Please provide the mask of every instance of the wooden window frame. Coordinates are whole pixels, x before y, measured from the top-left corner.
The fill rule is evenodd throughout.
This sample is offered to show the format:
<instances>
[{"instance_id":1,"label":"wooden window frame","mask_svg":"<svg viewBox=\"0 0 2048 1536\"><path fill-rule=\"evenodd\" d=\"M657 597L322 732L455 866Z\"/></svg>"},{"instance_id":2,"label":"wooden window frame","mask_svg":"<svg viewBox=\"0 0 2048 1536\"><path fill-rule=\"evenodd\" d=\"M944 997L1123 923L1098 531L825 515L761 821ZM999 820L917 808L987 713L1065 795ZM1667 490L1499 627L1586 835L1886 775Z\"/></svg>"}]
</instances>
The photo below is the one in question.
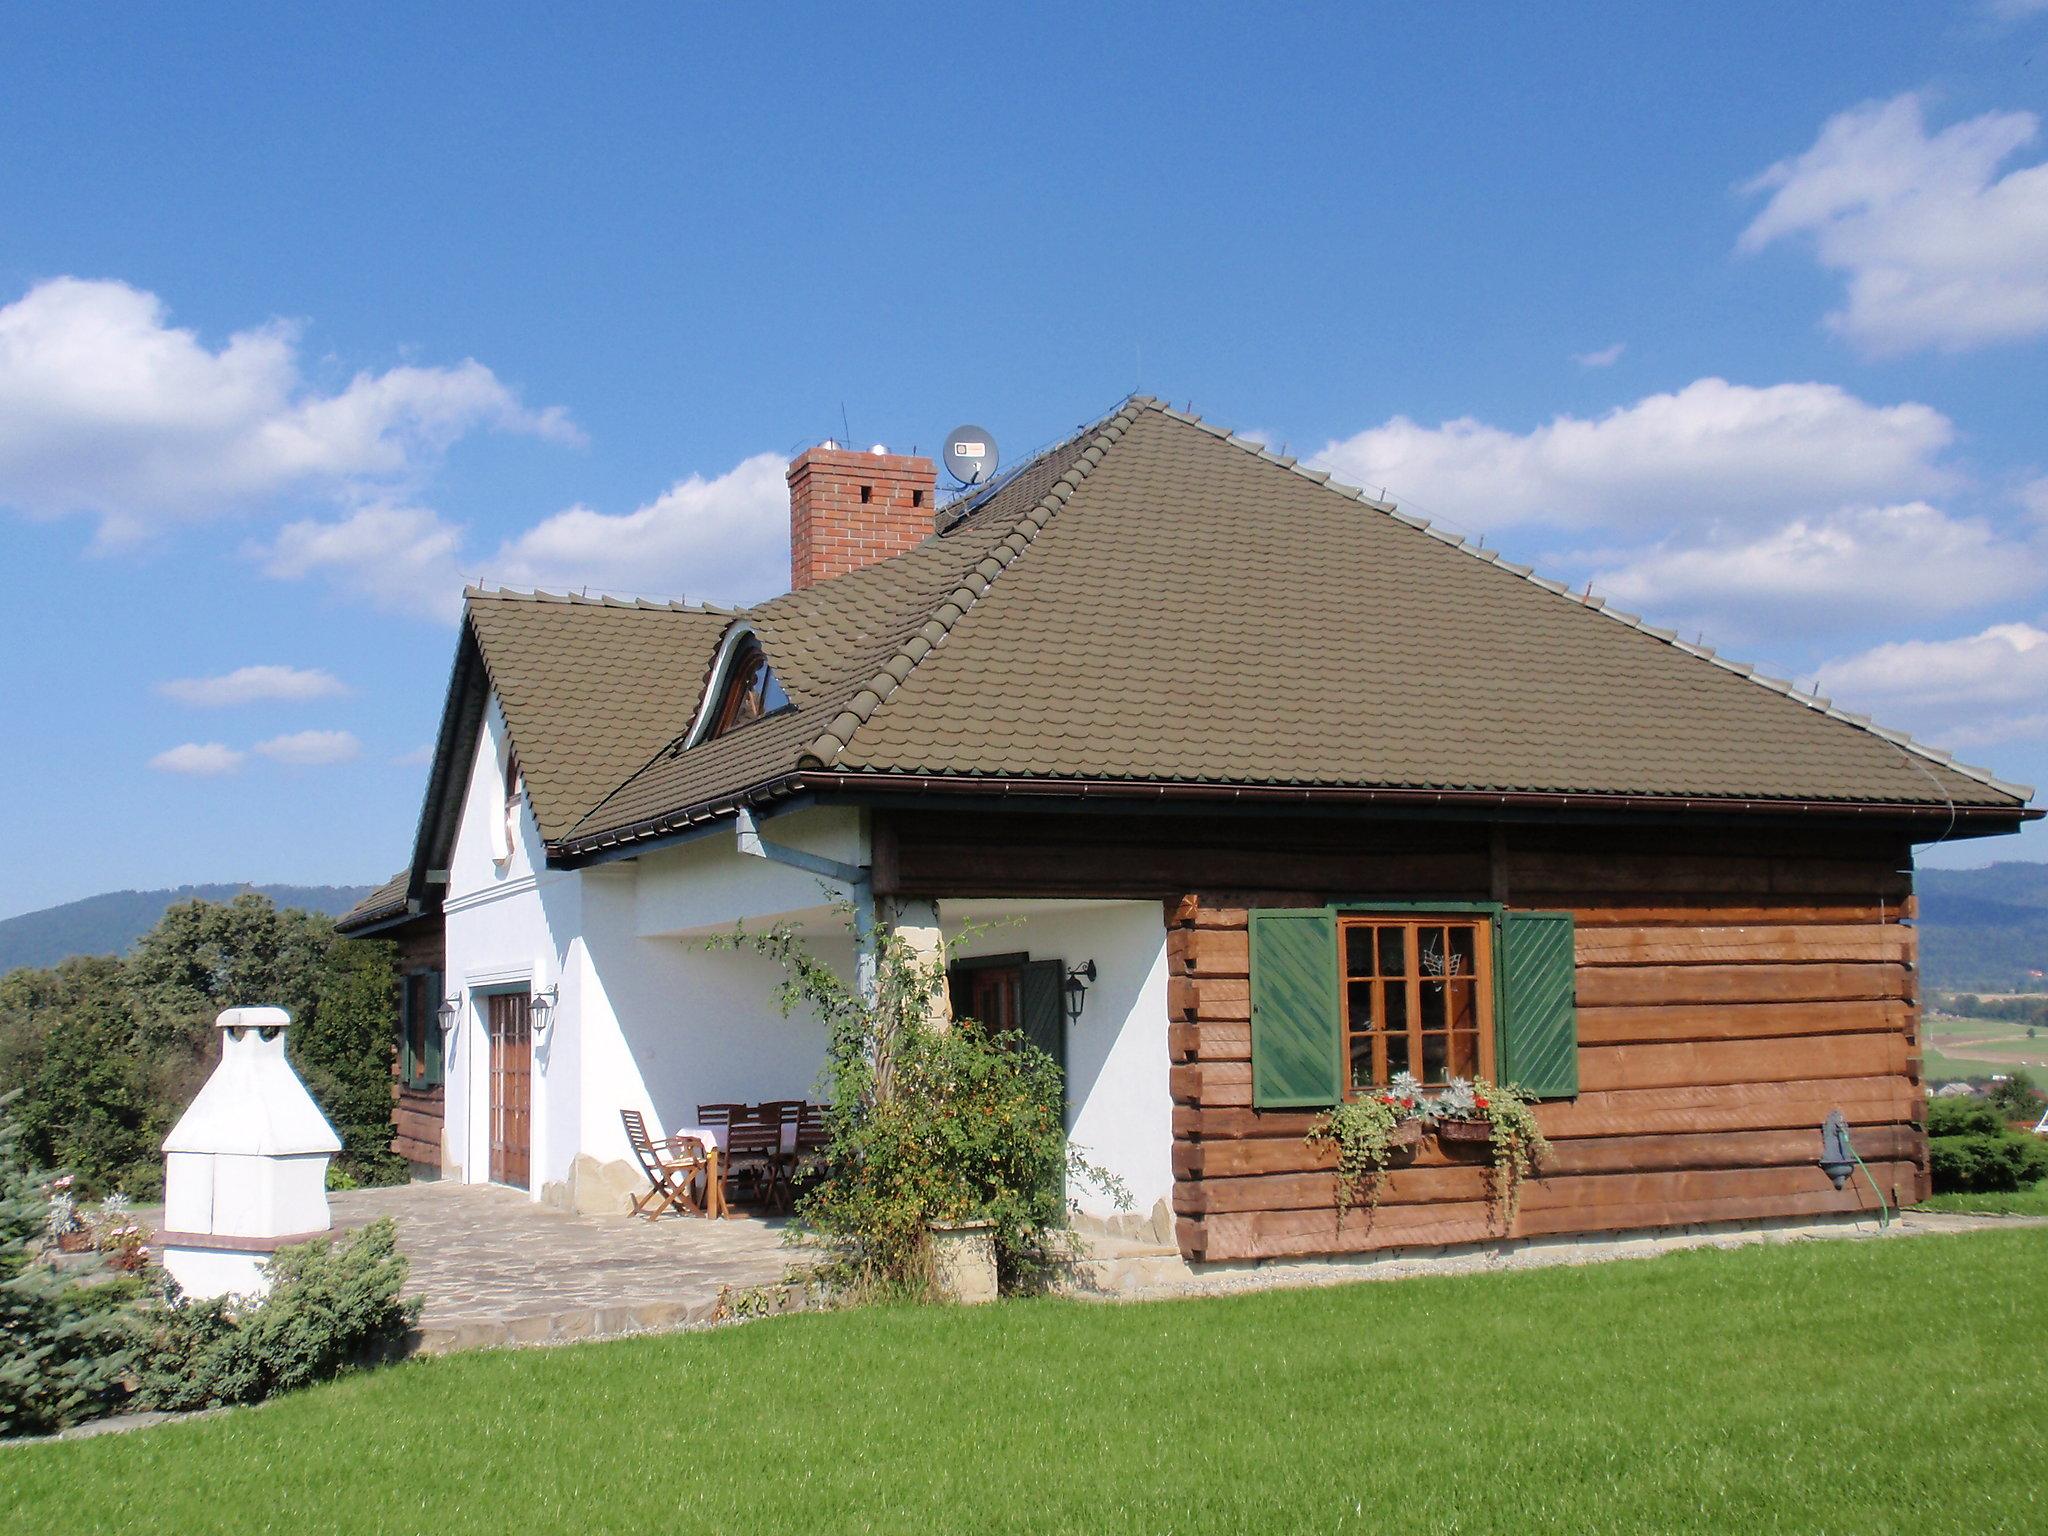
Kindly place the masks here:
<instances>
[{"instance_id":1,"label":"wooden window frame","mask_svg":"<svg viewBox=\"0 0 2048 1536\"><path fill-rule=\"evenodd\" d=\"M1453 1032L1424 1030L1421 991L1426 981L1419 963L1420 932L1428 927L1469 927L1474 935L1473 1001L1474 1005L1475 1060L1470 1072L1453 1072L1447 1059L1445 1081L1454 1076L1496 1078L1502 1000L1498 960L1501 905L1496 903L1418 902L1333 906L1335 923L1333 967L1337 998L1341 1082L1346 1099L1385 1088L1393 1075L1388 1071L1385 993L1389 981L1401 982L1410 1070L1428 1087L1442 1087L1443 1081L1432 1082L1423 1074L1423 1035ZM1394 929L1403 932L1403 975L1397 978L1351 975L1348 934L1358 928ZM1352 1030L1351 994L1354 981L1372 987L1374 1020L1380 1026L1372 1031L1373 1082L1353 1083L1353 1037L1369 1032Z\"/></svg>"},{"instance_id":2,"label":"wooden window frame","mask_svg":"<svg viewBox=\"0 0 2048 1536\"><path fill-rule=\"evenodd\" d=\"M723 690L707 738L714 739L734 730L781 713L793 705L758 640L750 634L738 645L728 665ZM771 709L766 707L765 683L769 678L783 694L785 702ZM741 715L742 705L758 691L764 693L760 713Z\"/></svg>"}]
</instances>

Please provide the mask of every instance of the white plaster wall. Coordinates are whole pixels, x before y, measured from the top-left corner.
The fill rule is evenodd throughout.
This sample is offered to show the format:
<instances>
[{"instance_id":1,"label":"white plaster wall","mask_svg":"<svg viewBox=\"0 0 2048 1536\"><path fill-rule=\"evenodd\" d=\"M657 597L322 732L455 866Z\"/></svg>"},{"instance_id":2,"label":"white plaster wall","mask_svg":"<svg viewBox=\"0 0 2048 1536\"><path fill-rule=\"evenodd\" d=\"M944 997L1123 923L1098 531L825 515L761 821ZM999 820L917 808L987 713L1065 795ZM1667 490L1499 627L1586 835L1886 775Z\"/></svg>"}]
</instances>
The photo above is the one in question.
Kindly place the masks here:
<instances>
[{"instance_id":1,"label":"white plaster wall","mask_svg":"<svg viewBox=\"0 0 2048 1536\"><path fill-rule=\"evenodd\" d=\"M1035 960L1057 958L1071 968L1093 958L1100 974L1087 995L1082 1017L1067 1033L1067 1109L1070 1141L1126 1184L1134 1213L1147 1216L1160 1200L1172 1203L1172 1105L1169 1075L1166 939L1163 907L1157 901L1050 902L947 902L940 904L941 922L949 938L957 938L968 923L989 925L956 953L957 957L1025 951ZM1069 1193L1084 1212L1097 1216L1116 1214L1116 1205L1100 1193L1075 1185Z\"/></svg>"},{"instance_id":2,"label":"white plaster wall","mask_svg":"<svg viewBox=\"0 0 2048 1536\"><path fill-rule=\"evenodd\" d=\"M815 874L736 851L735 832L729 823L700 838L640 857L635 922L641 936L729 933L736 921L756 922L792 914L832 924L829 909L845 892ZM814 807L762 819L759 830L764 839L849 865L862 865L868 858L859 811L842 807Z\"/></svg>"},{"instance_id":3,"label":"white plaster wall","mask_svg":"<svg viewBox=\"0 0 2048 1536\"><path fill-rule=\"evenodd\" d=\"M482 997L492 990L560 988L553 1026L534 1044L531 1192L567 1177L581 1140L581 1006L588 970L584 957L582 873L545 870L537 827L529 808L523 812L509 860L493 861L491 823L502 814L506 724L494 698L486 714L461 813L444 904L447 992L463 1005L446 1060L445 1156L467 1182L489 1181L488 1053Z\"/></svg>"},{"instance_id":4,"label":"white plaster wall","mask_svg":"<svg viewBox=\"0 0 2048 1536\"><path fill-rule=\"evenodd\" d=\"M695 1123L698 1103L814 1097L826 1042L823 1025L806 1009L785 1019L774 996L783 974L772 962L749 951L712 951L706 938L731 931L732 919L707 925L710 933L644 936L634 924L650 874L667 885L670 900L685 886L671 867L690 845L629 864L601 866L586 873L585 907L588 974L582 995L584 1040L583 1106L584 1150L601 1162L630 1158L619 1110L638 1107L662 1132ZM690 896L717 905L719 891L752 875L748 860L723 843L718 856L688 859L689 883L707 888ZM804 926L808 943L844 977L853 974L852 939L825 913ZM763 930L775 916L771 911L748 925Z\"/></svg>"}]
</instances>

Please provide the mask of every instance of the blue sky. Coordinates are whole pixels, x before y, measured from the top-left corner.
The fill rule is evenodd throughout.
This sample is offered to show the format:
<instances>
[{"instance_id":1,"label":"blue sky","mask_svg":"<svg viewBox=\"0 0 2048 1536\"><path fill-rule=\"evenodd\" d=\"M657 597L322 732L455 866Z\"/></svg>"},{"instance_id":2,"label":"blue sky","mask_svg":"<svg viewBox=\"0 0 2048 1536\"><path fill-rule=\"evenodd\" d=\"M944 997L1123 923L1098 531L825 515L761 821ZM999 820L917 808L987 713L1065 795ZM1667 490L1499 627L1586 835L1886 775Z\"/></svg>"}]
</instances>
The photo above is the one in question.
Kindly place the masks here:
<instances>
[{"instance_id":1,"label":"blue sky","mask_svg":"<svg viewBox=\"0 0 2048 1536\"><path fill-rule=\"evenodd\" d=\"M959 419L990 426L1014 458L1142 388L1271 440L1570 579L2023 782L2048 779L2048 3L1452 8L1034 7L1026 18L968 8L452 7L424 16L325 9L8 6L0 65L0 531L10 578L0 613L0 686L16 731L0 779L14 822L0 869L0 915L110 888L218 879L371 882L407 853L465 579L744 600L779 589L787 561L781 461L827 434L927 450ZM1938 864L2048 855L2048 835L1936 850Z\"/></svg>"}]
</instances>

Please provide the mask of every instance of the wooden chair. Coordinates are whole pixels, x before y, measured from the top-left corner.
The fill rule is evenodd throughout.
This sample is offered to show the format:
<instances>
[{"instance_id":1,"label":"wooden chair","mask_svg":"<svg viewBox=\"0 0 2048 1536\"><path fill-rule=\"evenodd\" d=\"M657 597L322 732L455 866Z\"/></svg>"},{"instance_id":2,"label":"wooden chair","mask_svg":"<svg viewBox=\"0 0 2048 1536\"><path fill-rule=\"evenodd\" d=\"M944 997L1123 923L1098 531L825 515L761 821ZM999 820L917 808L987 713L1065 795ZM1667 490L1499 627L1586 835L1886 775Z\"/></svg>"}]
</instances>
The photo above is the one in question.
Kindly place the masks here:
<instances>
[{"instance_id":1,"label":"wooden chair","mask_svg":"<svg viewBox=\"0 0 2048 1536\"><path fill-rule=\"evenodd\" d=\"M822 1153L830 1140L825 1118L825 1106L811 1103L804 1103L799 1106L795 1147L798 1156Z\"/></svg>"},{"instance_id":2,"label":"wooden chair","mask_svg":"<svg viewBox=\"0 0 2048 1536\"><path fill-rule=\"evenodd\" d=\"M755 1198L765 1202L777 1200L781 1186L781 1135L779 1119L770 1119L751 1113L734 1116L729 1125L721 1171L726 1199L730 1202L736 1180L750 1183Z\"/></svg>"},{"instance_id":3,"label":"wooden chair","mask_svg":"<svg viewBox=\"0 0 2048 1536\"><path fill-rule=\"evenodd\" d=\"M631 1214L657 1220L670 1209L681 1215L703 1215L689 1194L689 1184L700 1174L707 1174L712 1162L705 1146L695 1137L651 1138L642 1113L629 1109L620 1111L632 1151L650 1182L650 1191L634 1199Z\"/></svg>"}]
</instances>

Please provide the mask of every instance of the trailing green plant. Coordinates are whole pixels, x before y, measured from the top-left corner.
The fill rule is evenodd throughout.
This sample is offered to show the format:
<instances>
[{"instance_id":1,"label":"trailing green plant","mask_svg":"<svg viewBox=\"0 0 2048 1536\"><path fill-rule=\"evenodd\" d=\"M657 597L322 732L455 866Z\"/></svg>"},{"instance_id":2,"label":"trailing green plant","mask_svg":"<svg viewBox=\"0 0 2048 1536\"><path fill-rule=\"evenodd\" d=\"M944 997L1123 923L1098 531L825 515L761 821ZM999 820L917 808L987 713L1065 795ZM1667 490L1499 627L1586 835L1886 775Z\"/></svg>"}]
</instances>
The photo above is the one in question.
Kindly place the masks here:
<instances>
[{"instance_id":1,"label":"trailing green plant","mask_svg":"<svg viewBox=\"0 0 2048 1536\"><path fill-rule=\"evenodd\" d=\"M279 1249L269 1262L270 1289L260 1301L185 1299L168 1275L159 1277L160 1306L152 1315L141 1367L140 1400L154 1409L181 1410L257 1401L399 1355L419 1312L420 1300L401 1296L409 1266L396 1249L394 1224L386 1217L337 1242L325 1239Z\"/></svg>"},{"instance_id":2,"label":"trailing green plant","mask_svg":"<svg viewBox=\"0 0 2048 1536\"><path fill-rule=\"evenodd\" d=\"M1505 1234L1518 1213L1521 1183L1545 1162L1550 1150L1528 1101L1513 1088L1481 1078L1453 1080L1429 1100L1432 1124L1450 1121L1484 1121L1489 1127L1488 1206L1490 1219Z\"/></svg>"},{"instance_id":3,"label":"trailing green plant","mask_svg":"<svg viewBox=\"0 0 2048 1536\"><path fill-rule=\"evenodd\" d=\"M107 1275L99 1260L87 1255L55 1262L50 1250L53 1230L51 1175L34 1167L24 1153L12 1095L0 1097L0 1436L46 1433L108 1414L124 1403L137 1334L135 1284Z\"/></svg>"},{"instance_id":4,"label":"trailing green plant","mask_svg":"<svg viewBox=\"0 0 2048 1536\"><path fill-rule=\"evenodd\" d=\"M1514 1088L1475 1078L1470 1085L1475 1109L1491 1126L1492 1162L1489 1171L1489 1211L1504 1233L1510 1227L1518 1211L1521 1183L1548 1158L1550 1150L1528 1102Z\"/></svg>"},{"instance_id":5,"label":"trailing green plant","mask_svg":"<svg viewBox=\"0 0 2048 1536\"><path fill-rule=\"evenodd\" d=\"M1420 1094L1405 1091L1397 1081L1395 1088L1351 1098L1315 1118L1306 1137L1311 1144L1334 1144L1337 1151L1336 1189L1339 1224L1351 1210L1363 1204L1369 1213L1377 1209L1381 1177L1390 1162L1403 1124L1425 1119L1424 1100Z\"/></svg>"},{"instance_id":6,"label":"trailing green plant","mask_svg":"<svg viewBox=\"0 0 2048 1536\"><path fill-rule=\"evenodd\" d=\"M850 1295L927 1298L933 1289L928 1231L935 1224L990 1221L1004 1289L1029 1289L1048 1274L1047 1238L1067 1223L1066 1181L1087 1182L1128 1204L1122 1185L1067 1142L1063 1124L1063 1078L1058 1064L1015 1032L995 1035L966 1019L940 1027L950 944L922 957L893 929L859 933L851 906L839 908L873 958L868 987L849 984L787 925L757 934L740 929L711 942L714 948L752 950L774 961L785 974L775 993L783 1013L810 1010L826 1025L827 1049L817 1089L826 1106L827 1145L822 1167L794 1205L798 1229L822 1237L831 1255L823 1269L826 1282Z\"/></svg>"}]
</instances>

